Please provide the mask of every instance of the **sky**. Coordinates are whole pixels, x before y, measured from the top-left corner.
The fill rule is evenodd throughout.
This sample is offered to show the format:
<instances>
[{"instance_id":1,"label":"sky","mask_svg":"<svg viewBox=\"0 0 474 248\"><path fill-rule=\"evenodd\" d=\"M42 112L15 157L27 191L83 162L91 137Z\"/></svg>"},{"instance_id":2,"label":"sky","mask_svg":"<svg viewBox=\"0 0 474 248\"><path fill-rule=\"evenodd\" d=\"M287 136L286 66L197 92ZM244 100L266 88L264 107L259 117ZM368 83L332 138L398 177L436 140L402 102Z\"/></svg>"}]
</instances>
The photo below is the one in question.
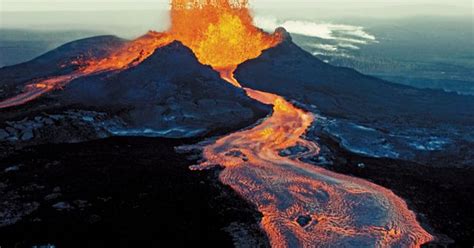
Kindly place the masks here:
<instances>
[{"instance_id":1,"label":"sky","mask_svg":"<svg viewBox=\"0 0 474 248\"><path fill-rule=\"evenodd\" d=\"M134 36L150 29L157 30L165 29L169 23L168 13L169 5L169 0L0 0L0 28L54 29L67 27L71 29L98 29L116 34L125 30L130 33L125 36ZM261 24L271 24L289 20L308 21L320 21L340 23L348 23L350 18L399 18L415 16L460 16L472 19L474 15L473 4L474 0L250 0L251 8L258 19L266 18Z\"/></svg>"},{"instance_id":2,"label":"sky","mask_svg":"<svg viewBox=\"0 0 474 248\"><path fill-rule=\"evenodd\" d=\"M250 0L252 6L256 8L267 8L271 9L278 8L303 8L351 10L358 9L376 9L397 6L417 6L420 13L425 10L419 7L423 5L428 9L432 6L439 6L438 12L443 13L443 7L456 7L472 13L473 9L473 0L376 0ZM152 8L156 9L168 7L168 0L71 0L0 0L0 5L1 11L54 11L58 10L62 11L67 10L87 11L96 10L144 10ZM391 12L389 8L383 12Z\"/></svg>"}]
</instances>

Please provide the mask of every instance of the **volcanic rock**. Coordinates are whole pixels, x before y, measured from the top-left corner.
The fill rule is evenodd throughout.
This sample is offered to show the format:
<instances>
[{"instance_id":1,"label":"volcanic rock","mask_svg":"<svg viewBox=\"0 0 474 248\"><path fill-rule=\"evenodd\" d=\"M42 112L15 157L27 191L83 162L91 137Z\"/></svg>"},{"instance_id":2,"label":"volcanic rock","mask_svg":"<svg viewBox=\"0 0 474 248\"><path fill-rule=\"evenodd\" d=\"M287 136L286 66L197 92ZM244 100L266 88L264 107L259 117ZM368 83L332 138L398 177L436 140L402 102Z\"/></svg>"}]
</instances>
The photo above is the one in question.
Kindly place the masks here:
<instances>
[{"instance_id":1,"label":"volcanic rock","mask_svg":"<svg viewBox=\"0 0 474 248\"><path fill-rule=\"evenodd\" d=\"M7 173L10 172L18 171L19 170L19 166L12 166L7 168L3 171Z\"/></svg>"},{"instance_id":2,"label":"volcanic rock","mask_svg":"<svg viewBox=\"0 0 474 248\"><path fill-rule=\"evenodd\" d=\"M51 193L53 194L46 195L44 198L45 201L50 201L56 199L62 195L59 193Z\"/></svg>"},{"instance_id":3,"label":"volcanic rock","mask_svg":"<svg viewBox=\"0 0 474 248\"><path fill-rule=\"evenodd\" d=\"M306 147L299 144L298 145L290 147L286 149L282 150L279 152L279 156L286 157L295 155L309 151L310 150Z\"/></svg>"},{"instance_id":4,"label":"volcanic rock","mask_svg":"<svg viewBox=\"0 0 474 248\"><path fill-rule=\"evenodd\" d=\"M54 208L60 211L65 210L71 209L73 208L70 203L64 202L59 202L51 206Z\"/></svg>"}]
</instances>

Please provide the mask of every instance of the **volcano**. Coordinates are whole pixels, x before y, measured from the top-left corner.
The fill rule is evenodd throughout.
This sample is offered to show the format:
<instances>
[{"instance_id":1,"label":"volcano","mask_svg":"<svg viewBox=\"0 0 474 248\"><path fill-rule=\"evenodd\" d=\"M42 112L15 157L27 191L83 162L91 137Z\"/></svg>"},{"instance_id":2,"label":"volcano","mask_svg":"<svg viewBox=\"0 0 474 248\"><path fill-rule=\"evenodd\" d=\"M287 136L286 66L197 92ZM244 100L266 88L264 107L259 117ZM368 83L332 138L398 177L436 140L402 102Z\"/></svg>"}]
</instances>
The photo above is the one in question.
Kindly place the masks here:
<instances>
[{"instance_id":1,"label":"volcano","mask_svg":"<svg viewBox=\"0 0 474 248\"><path fill-rule=\"evenodd\" d=\"M112 36L100 36L68 43L29 62L0 69L0 142L3 182L0 191L13 201L3 200L4 210L0 216L0 238L11 239L8 243L33 245L43 242L71 245L73 240L83 240L85 245L100 247L103 243L88 243L87 237L77 237L82 233L90 234L97 242L97 230L110 228L108 239L119 233L129 247L137 239L141 245L147 235L154 236L153 242L143 244L147 247L167 238L182 242L180 235L171 235L163 225L186 235L190 242L199 238L192 234L203 225L211 226L206 239L223 241L224 245L288 247L418 247L431 241L449 242L445 224L434 228L414 211L425 210L422 204L409 205L399 195L403 180L378 186L378 175L356 177L338 172L338 166L352 166L350 160L372 159L376 165L390 161L400 163L428 163L441 156L462 156L456 162L470 164L473 157L469 148L474 141L469 132L474 124L474 118L469 110L474 108L471 97L431 90L419 90L370 77L348 68L335 67L319 60L293 43L290 35L282 27L269 35L253 25L247 1L171 1L171 28L165 32L152 32L131 41ZM39 232L22 239L15 234L24 227L38 229L49 225L57 225L51 233ZM161 227L130 230L122 225L142 225L134 219L135 214L145 224L157 224ZM121 224L117 213L106 213L116 205L118 210L130 214ZM198 213L187 213L196 203L209 219L201 220ZM78 225L67 238L61 235L61 228ZM161 202L180 204L173 217L162 213L175 207ZM443 222L443 218L432 213L434 223ZM366 163L357 161L357 169L366 168ZM81 184L81 178L87 178L89 186ZM43 175L33 186L28 183ZM400 192L407 197L406 188Z\"/></svg>"}]
</instances>

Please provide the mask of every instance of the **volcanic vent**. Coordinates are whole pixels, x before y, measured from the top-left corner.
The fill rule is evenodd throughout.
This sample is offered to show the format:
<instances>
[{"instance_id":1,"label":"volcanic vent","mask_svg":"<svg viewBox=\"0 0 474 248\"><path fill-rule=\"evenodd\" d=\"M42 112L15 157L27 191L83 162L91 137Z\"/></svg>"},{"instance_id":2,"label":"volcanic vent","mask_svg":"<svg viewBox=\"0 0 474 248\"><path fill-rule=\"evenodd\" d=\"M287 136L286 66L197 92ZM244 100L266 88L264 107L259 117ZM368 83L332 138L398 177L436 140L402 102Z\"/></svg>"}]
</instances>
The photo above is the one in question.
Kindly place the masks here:
<instances>
[{"instance_id":1,"label":"volcanic vent","mask_svg":"<svg viewBox=\"0 0 474 248\"><path fill-rule=\"evenodd\" d=\"M247 60L258 57L262 51L274 46L279 43L281 39L278 34L270 35L262 31L253 25L253 21L249 11L247 0L231 0L199 1L177 0L172 2L172 8L171 15L172 25L169 32L172 37L183 42L187 46L191 48L198 58L201 63L210 65L215 69L223 73L235 70L236 66Z\"/></svg>"}]
</instances>

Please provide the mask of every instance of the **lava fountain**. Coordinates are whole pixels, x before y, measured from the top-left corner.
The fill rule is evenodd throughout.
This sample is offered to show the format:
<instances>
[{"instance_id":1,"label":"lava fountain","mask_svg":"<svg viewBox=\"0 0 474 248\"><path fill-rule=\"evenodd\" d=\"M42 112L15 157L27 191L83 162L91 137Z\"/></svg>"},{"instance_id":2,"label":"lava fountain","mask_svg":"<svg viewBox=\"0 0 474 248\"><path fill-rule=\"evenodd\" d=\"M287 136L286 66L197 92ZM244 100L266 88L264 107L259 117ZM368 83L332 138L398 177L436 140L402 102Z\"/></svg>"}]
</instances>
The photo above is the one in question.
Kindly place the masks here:
<instances>
[{"instance_id":1,"label":"lava fountain","mask_svg":"<svg viewBox=\"0 0 474 248\"><path fill-rule=\"evenodd\" d=\"M180 41L194 52L199 61L203 64L210 65L216 70L220 72L223 77L230 78L237 66L247 60L258 57L262 51L274 46L280 42L281 38L278 33L270 35L255 27L248 6L248 0L211 0L205 1L173 0L171 10L171 28L169 32L175 39Z\"/></svg>"},{"instance_id":2,"label":"lava fountain","mask_svg":"<svg viewBox=\"0 0 474 248\"><path fill-rule=\"evenodd\" d=\"M191 169L205 169L218 163L224 167L219 179L256 206L263 215L261 226L267 234L273 247L418 247L434 238L422 228L404 201L389 190L364 180L338 174L300 161L299 157L319 153L318 145L301 138L315 119L312 114L297 108L280 96L250 89L244 89L250 98L275 106L272 115L253 128L230 134L203 148L203 154L206 161ZM22 94L0 102L0 109L21 104L34 99L45 93L63 86L76 78L106 71L119 71L139 64L158 48L176 40L191 48L200 62L211 66L220 73L222 78L240 88L239 82L233 77L233 72L238 65L247 60L258 57L262 51L278 44L282 38L280 33L268 34L253 26L247 0L173 0L171 6L171 28L165 33L152 32L131 42L102 60L76 61L80 68L71 74L39 80L27 86ZM279 157L279 151L296 145L308 147L308 153L290 157Z\"/></svg>"}]
</instances>

